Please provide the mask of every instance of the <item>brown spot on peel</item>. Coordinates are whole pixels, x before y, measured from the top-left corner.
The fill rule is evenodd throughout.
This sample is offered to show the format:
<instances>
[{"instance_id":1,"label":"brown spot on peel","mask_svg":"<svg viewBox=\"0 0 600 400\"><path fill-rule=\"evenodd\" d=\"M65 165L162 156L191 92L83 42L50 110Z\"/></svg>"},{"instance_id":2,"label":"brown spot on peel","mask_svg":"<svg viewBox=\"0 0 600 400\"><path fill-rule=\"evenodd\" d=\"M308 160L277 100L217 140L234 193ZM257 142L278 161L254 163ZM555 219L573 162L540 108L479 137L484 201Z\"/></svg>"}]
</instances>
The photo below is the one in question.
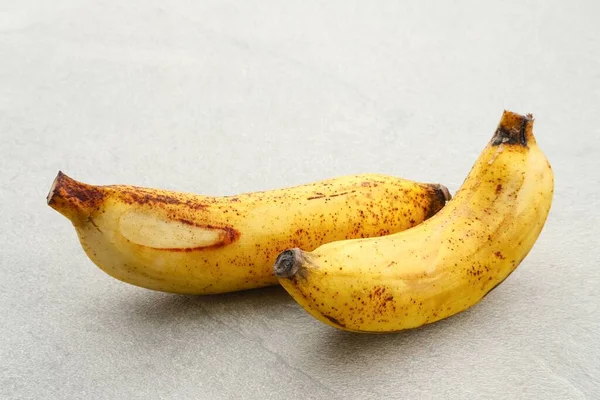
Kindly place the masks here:
<instances>
[{"instance_id":1,"label":"brown spot on peel","mask_svg":"<svg viewBox=\"0 0 600 400\"><path fill-rule=\"evenodd\" d=\"M377 187L378 185L378 184L374 182L364 181L362 183L361 181L361 186L364 187Z\"/></svg>"},{"instance_id":2,"label":"brown spot on peel","mask_svg":"<svg viewBox=\"0 0 600 400\"><path fill-rule=\"evenodd\" d=\"M328 320L335 325L339 326L340 327L345 328L345 325L343 324L337 319L331 316L324 314L323 313L323 317L324 317Z\"/></svg>"}]
</instances>

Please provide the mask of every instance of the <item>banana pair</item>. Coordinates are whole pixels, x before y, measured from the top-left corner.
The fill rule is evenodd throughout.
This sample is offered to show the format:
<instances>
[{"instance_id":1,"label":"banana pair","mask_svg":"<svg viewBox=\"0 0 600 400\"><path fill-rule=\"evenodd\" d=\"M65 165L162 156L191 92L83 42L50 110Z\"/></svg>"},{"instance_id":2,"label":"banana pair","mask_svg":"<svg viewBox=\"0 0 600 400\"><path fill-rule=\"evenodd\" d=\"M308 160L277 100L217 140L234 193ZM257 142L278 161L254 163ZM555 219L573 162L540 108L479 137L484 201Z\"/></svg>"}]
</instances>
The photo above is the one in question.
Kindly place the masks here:
<instances>
[{"instance_id":1,"label":"banana pair","mask_svg":"<svg viewBox=\"0 0 600 400\"><path fill-rule=\"evenodd\" d=\"M513 271L530 251L545 224L553 197L553 174L549 163L534 139L532 117L505 111L494 134L453 199L443 185L415 182L387 175L364 174L337 178L290 188L222 197L214 197L121 185L95 186L78 182L59 172L48 194L47 203L70 220L88 257L104 271L115 278L134 285L166 292L193 294L213 294L260 287L280 283L303 308L320 321L340 329L359 332L388 332L412 328L451 316L474 305Z\"/></svg>"}]
</instances>

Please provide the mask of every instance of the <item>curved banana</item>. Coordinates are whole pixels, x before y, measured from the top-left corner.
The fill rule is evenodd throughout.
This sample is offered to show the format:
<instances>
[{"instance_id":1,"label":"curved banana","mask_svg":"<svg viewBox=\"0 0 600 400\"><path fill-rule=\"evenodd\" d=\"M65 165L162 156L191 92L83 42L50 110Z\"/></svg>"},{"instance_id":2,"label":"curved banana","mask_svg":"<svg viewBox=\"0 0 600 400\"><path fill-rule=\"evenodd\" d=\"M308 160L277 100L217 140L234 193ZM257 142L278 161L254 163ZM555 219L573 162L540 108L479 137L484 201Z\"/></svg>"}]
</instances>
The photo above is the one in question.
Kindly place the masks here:
<instances>
[{"instance_id":1,"label":"curved banana","mask_svg":"<svg viewBox=\"0 0 600 400\"><path fill-rule=\"evenodd\" d=\"M410 228L437 213L449 198L448 190L441 185L420 183L384 175L366 174L336 178L291 188L221 197L211 197L124 185L94 186L75 181L59 171L47 199L48 204L72 221L86 254L99 267L114 278L135 285L160 291L187 294L214 294L278 284L271 268L277 255L285 249L296 246L311 249L331 241L388 234Z\"/></svg>"},{"instance_id":2,"label":"curved banana","mask_svg":"<svg viewBox=\"0 0 600 400\"><path fill-rule=\"evenodd\" d=\"M402 232L381 237L332 242L309 252L294 248L281 253L273 268L281 284L304 309L322 322L340 329L359 332L389 332L412 328L437 321L463 311L477 303L491 290L502 282L524 259L536 241L546 221L552 202L554 187L553 173L547 159L537 145L533 133L532 115L522 116L505 110L494 136L482 153L455 197L436 215L418 226Z\"/></svg>"}]
</instances>

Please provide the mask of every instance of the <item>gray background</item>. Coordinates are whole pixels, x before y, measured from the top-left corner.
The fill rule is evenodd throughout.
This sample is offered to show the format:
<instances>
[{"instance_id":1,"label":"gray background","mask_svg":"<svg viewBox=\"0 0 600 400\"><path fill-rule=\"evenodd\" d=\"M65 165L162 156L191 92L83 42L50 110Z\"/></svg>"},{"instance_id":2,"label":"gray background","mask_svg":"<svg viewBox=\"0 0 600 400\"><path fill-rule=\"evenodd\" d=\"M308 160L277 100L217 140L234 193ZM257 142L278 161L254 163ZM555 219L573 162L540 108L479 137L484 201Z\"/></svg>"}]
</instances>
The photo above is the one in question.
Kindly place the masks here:
<instances>
[{"instance_id":1,"label":"gray background","mask_svg":"<svg viewBox=\"0 0 600 400\"><path fill-rule=\"evenodd\" d=\"M2 1L0 5L0 131L1 139L0 398L199 398L212 399L271 398L454 399L477 398L572 399L597 398L600 390L599 232L600 38L598 2L520 1L397 2L303 1ZM536 138L552 163L556 177L556 196L547 226L527 259L503 285L469 311L425 328L391 335L367 336L339 332L311 318L279 287L218 296L186 297L149 291L118 282L99 270L86 258L68 221L45 204L45 196L59 168L75 178L93 184L125 183L214 195L269 189L359 172L377 172L443 183L455 192L492 134L504 108L536 116Z\"/></svg>"}]
</instances>

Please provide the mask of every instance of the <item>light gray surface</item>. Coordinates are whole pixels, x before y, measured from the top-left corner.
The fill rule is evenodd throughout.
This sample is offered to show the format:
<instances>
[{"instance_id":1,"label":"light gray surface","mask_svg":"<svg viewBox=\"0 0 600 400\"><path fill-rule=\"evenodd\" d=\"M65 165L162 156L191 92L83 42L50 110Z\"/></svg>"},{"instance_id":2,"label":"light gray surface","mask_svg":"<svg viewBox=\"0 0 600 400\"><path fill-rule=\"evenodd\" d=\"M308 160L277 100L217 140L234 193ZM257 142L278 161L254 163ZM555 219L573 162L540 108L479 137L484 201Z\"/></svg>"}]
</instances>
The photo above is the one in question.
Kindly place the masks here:
<instances>
[{"instance_id":1,"label":"light gray surface","mask_svg":"<svg viewBox=\"0 0 600 400\"><path fill-rule=\"evenodd\" d=\"M599 228L600 45L599 2L519 1L479 2L372 2L237 1L2 1L0 7L1 262L0 269L0 398L109 398L296 399L307 398L506 399L593 399L600 393ZM96 184L125 183L216 195L268 189L358 172L379 172L446 184L455 192L494 130L504 108L536 116L535 133L556 174L556 195L548 223L532 252L509 279L470 311L425 328L393 335L367 336L339 332L311 318L280 288L200 298L162 294L133 287L110 278L87 260L68 221L45 204L46 194L58 169L82 181Z\"/></svg>"}]
</instances>

